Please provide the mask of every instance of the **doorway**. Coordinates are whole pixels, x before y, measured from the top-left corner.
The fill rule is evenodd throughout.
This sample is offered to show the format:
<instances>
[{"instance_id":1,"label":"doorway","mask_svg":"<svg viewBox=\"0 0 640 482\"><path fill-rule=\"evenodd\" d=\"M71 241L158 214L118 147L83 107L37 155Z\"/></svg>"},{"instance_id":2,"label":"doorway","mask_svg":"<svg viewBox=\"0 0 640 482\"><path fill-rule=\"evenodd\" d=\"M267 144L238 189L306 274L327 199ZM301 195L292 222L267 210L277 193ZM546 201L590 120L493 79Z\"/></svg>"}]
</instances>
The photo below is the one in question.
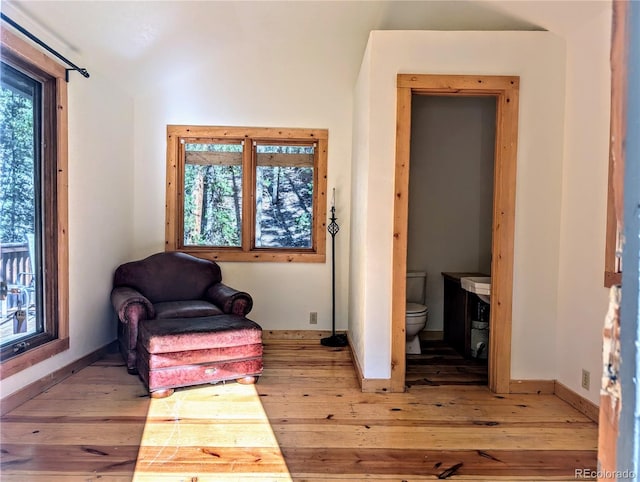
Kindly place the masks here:
<instances>
[{"instance_id":1,"label":"doorway","mask_svg":"<svg viewBox=\"0 0 640 482\"><path fill-rule=\"evenodd\" d=\"M412 94L408 225L407 272L424 272L426 276L424 303L428 309L428 319L425 328L409 346L406 356L407 370L404 384L409 387L418 384L470 384L487 385L487 369L490 298L466 291L461 284L461 277L490 277L496 105L495 97L490 96L453 96ZM416 300L413 278L407 277L407 303Z\"/></svg>"},{"instance_id":2,"label":"doorway","mask_svg":"<svg viewBox=\"0 0 640 482\"><path fill-rule=\"evenodd\" d=\"M426 75L399 74L397 80L397 128L395 178L392 301L392 313L391 386L393 391L403 391L405 386L406 364L405 341L405 309L408 233L409 175L411 140L412 95L431 95L493 97L496 102L496 123L493 189L492 237L491 246L491 301L488 384L491 391L498 393L509 393L511 354L511 327L516 166L519 77L501 76Z\"/></svg>"}]
</instances>

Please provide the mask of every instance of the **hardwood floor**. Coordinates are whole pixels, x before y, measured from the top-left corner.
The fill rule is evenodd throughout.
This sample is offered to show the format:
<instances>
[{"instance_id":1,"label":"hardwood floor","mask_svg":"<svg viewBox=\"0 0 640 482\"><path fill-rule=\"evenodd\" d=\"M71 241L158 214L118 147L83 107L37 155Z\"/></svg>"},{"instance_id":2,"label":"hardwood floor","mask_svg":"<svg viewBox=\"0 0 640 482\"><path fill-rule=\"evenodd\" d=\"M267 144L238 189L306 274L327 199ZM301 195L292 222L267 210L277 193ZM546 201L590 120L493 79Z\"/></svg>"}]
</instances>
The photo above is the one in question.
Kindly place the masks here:
<instances>
[{"instance_id":1,"label":"hardwood floor","mask_svg":"<svg viewBox=\"0 0 640 482\"><path fill-rule=\"evenodd\" d=\"M421 355L407 355L405 382L409 388L419 385L435 386L452 385L473 385L488 386L488 368L486 359L466 359L442 340L421 340Z\"/></svg>"},{"instance_id":2,"label":"hardwood floor","mask_svg":"<svg viewBox=\"0 0 640 482\"><path fill-rule=\"evenodd\" d=\"M479 481L552 480L575 480L575 469L596 469L597 425L553 395L494 395L479 384L412 384L406 394L361 394L347 348L324 348L317 341L265 340L265 372L257 385L221 384L178 390L172 397L151 401L138 378L128 375L118 355L108 356L2 417L0 469L3 481L240 481L327 481L350 480L405 481L446 479ZM434 380L433 373L422 375L413 367L409 378Z\"/></svg>"}]
</instances>

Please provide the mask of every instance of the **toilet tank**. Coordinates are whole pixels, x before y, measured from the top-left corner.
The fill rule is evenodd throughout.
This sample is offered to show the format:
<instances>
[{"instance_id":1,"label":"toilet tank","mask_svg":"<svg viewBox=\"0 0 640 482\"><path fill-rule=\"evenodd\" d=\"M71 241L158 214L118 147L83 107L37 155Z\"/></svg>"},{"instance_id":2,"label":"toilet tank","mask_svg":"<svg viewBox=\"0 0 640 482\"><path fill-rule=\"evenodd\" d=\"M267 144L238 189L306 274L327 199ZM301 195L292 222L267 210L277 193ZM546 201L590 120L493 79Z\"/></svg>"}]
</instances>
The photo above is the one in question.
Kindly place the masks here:
<instances>
[{"instance_id":1,"label":"toilet tank","mask_svg":"<svg viewBox=\"0 0 640 482\"><path fill-rule=\"evenodd\" d=\"M406 301L409 302L425 305L426 287L426 282L427 276L426 272L416 271L408 271L406 277Z\"/></svg>"}]
</instances>

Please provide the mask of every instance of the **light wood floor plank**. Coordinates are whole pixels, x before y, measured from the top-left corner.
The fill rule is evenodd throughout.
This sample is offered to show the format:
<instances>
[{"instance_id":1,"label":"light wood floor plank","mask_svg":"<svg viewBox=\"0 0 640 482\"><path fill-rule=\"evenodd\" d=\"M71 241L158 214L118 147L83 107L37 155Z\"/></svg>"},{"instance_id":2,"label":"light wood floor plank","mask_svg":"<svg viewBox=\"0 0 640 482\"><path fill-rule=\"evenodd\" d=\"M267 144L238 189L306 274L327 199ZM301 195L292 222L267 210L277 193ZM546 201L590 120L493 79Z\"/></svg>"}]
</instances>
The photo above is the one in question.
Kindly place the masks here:
<instances>
[{"instance_id":1,"label":"light wood floor plank","mask_svg":"<svg viewBox=\"0 0 640 482\"><path fill-rule=\"evenodd\" d=\"M150 400L138 377L128 375L119 355L110 355L5 415L0 422L0 469L2 481L56 482L105 481L175 482L236 481L421 481L442 478L474 481L575 480L575 469L596 469L597 426L554 395L493 395L482 384L483 368L459 361L439 347L435 357L425 353L407 372L407 393L361 393L348 350L323 348L316 340L266 340L264 353L265 372L257 385L219 384L181 389L167 399Z\"/></svg>"}]
</instances>

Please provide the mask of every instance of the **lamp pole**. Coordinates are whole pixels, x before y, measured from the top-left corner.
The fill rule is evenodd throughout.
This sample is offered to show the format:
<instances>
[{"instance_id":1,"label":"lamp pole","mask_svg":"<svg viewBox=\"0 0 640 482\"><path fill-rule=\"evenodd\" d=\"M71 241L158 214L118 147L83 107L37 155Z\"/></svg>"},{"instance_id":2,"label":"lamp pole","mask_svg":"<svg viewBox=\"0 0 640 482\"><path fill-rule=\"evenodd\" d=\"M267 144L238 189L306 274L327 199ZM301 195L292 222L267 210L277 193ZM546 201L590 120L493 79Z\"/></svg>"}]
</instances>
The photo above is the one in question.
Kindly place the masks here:
<instances>
[{"instance_id":1,"label":"lamp pole","mask_svg":"<svg viewBox=\"0 0 640 482\"><path fill-rule=\"evenodd\" d=\"M325 346L334 347L345 347L348 343L347 338L345 334L336 334L335 327L335 237L339 230L338 224L336 223L337 219L335 215L335 189L334 187L332 197L330 222L327 228L332 240L332 335L328 337L321 339L321 344Z\"/></svg>"}]
</instances>

